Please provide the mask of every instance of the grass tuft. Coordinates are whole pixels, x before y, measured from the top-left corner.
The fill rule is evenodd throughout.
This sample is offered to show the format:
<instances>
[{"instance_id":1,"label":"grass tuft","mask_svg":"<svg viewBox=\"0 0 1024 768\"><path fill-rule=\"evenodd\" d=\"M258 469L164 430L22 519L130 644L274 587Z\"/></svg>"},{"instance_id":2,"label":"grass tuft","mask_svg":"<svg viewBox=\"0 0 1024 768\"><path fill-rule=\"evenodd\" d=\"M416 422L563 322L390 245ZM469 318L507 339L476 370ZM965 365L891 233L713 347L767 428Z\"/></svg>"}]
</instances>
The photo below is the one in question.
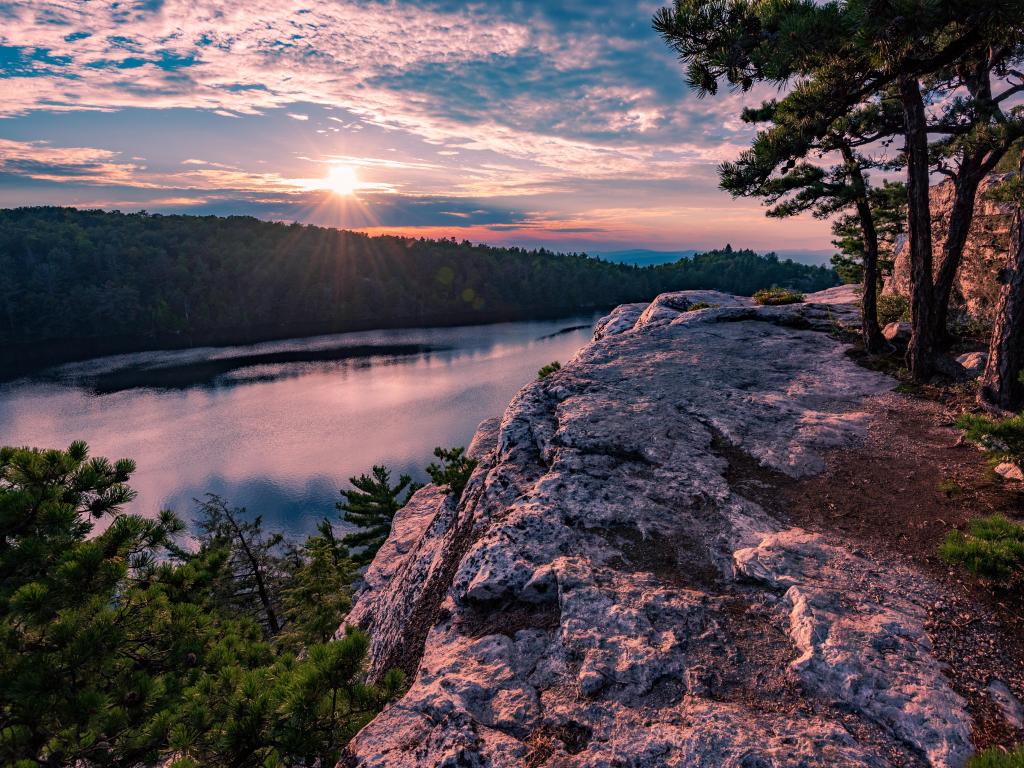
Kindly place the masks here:
<instances>
[{"instance_id":1,"label":"grass tuft","mask_svg":"<svg viewBox=\"0 0 1024 768\"><path fill-rule=\"evenodd\" d=\"M957 421L957 427L964 431L967 439L985 450L990 459L998 461L1011 461L1019 464L1024 462L1024 413L1003 419L995 419L986 415L964 414Z\"/></svg>"},{"instance_id":2,"label":"grass tuft","mask_svg":"<svg viewBox=\"0 0 1024 768\"><path fill-rule=\"evenodd\" d=\"M967 764L967 768L1024 768L1024 746L1019 746L1011 752L1007 752L999 748L991 748L973 756Z\"/></svg>"},{"instance_id":3,"label":"grass tuft","mask_svg":"<svg viewBox=\"0 0 1024 768\"><path fill-rule=\"evenodd\" d=\"M971 520L966 533L956 531L949 533L945 541L939 548L939 554L947 562L954 565L961 565L978 576L996 581L1009 581L1024 573L1024 526L998 514Z\"/></svg>"},{"instance_id":4,"label":"grass tuft","mask_svg":"<svg viewBox=\"0 0 1024 768\"><path fill-rule=\"evenodd\" d=\"M761 305L770 306L799 303L804 300L804 295L800 292L789 289L773 287L768 289L762 289L753 294L753 298L755 302Z\"/></svg>"}]
</instances>

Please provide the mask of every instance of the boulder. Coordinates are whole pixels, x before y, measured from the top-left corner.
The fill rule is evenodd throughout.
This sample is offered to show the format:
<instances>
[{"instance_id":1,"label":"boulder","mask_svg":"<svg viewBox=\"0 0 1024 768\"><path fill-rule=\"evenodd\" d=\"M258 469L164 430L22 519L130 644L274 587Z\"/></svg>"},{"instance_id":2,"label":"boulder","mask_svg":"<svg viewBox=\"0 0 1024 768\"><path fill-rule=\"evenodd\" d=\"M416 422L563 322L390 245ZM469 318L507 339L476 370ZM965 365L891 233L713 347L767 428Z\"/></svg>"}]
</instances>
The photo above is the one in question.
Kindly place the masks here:
<instances>
[{"instance_id":1,"label":"boulder","mask_svg":"<svg viewBox=\"0 0 1024 768\"><path fill-rule=\"evenodd\" d=\"M984 352L978 351L964 354L956 358L956 362L960 364L965 369L966 373L972 377L980 376L983 372L987 363L988 355Z\"/></svg>"},{"instance_id":2,"label":"boulder","mask_svg":"<svg viewBox=\"0 0 1024 768\"><path fill-rule=\"evenodd\" d=\"M994 466L994 471L1006 480L1020 482L1024 481L1024 470L1017 464L1009 462L1004 462Z\"/></svg>"},{"instance_id":3,"label":"boulder","mask_svg":"<svg viewBox=\"0 0 1024 768\"><path fill-rule=\"evenodd\" d=\"M895 321L888 324L884 327L882 332L884 337L891 343L896 344L906 344L910 340L912 333L912 327L909 322L901 321Z\"/></svg>"}]
</instances>

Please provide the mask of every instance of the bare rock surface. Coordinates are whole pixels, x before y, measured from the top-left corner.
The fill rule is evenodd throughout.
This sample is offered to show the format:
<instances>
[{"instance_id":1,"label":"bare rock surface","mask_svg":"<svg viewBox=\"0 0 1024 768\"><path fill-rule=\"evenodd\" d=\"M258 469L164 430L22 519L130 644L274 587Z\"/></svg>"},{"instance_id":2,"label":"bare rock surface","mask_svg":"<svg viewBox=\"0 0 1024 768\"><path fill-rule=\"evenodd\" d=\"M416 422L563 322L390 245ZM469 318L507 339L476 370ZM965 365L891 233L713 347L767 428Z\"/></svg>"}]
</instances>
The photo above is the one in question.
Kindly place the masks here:
<instances>
[{"instance_id":1,"label":"bare rock surface","mask_svg":"<svg viewBox=\"0 0 1024 768\"><path fill-rule=\"evenodd\" d=\"M393 534L372 564L348 621L372 632L371 675L398 665L410 675L411 687L352 740L348 764L359 766L570 766L961 766L970 752L968 718L923 638L924 607L915 602L913 585L884 571L863 557L783 524L768 509L771 478L802 477L822 470L822 451L861 439L867 420L861 401L893 387L893 380L854 365L831 331L855 315L855 295L840 289L787 307L756 307L747 300L707 291L664 294L650 304L621 306L597 324L594 341L558 372L519 391L499 423L485 423L471 446L481 462L458 503L427 486L396 517Z\"/></svg>"}]
</instances>

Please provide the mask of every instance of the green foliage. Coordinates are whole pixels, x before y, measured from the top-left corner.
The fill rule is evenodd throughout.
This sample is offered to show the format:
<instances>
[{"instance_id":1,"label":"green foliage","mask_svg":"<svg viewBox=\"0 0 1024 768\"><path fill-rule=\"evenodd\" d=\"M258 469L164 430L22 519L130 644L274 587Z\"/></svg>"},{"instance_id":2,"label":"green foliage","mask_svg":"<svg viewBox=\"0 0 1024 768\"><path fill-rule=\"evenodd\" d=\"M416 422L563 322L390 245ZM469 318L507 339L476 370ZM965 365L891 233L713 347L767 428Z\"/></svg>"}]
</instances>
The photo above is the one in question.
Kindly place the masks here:
<instances>
[{"instance_id":1,"label":"green foliage","mask_svg":"<svg viewBox=\"0 0 1024 768\"><path fill-rule=\"evenodd\" d=\"M970 758L966 768L1024 768L1024 747L1018 747L1012 751L1008 752L998 748L992 748L976 754Z\"/></svg>"},{"instance_id":2,"label":"green foliage","mask_svg":"<svg viewBox=\"0 0 1024 768\"><path fill-rule=\"evenodd\" d=\"M761 305L781 305L799 303L804 300L804 295L799 292L782 288L771 288L759 290L752 295L755 302Z\"/></svg>"},{"instance_id":3,"label":"green foliage","mask_svg":"<svg viewBox=\"0 0 1024 768\"><path fill-rule=\"evenodd\" d=\"M538 379L543 379L552 374L562 369L559 361L553 361L545 365L538 370Z\"/></svg>"},{"instance_id":4,"label":"green foliage","mask_svg":"<svg viewBox=\"0 0 1024 768\"><path fill-rule=\"evenodd\" d=\"M252 619L262 626L267 637L281 632L279 596L281 586L287 577L286 568L287 553L283 535L279 533L267 534L263 529L261 516L248 520L245 508L230 508L222 498L214 494L207 494L204 501L197 500L193 516L199 539L201 552L214 551L225 554L225 562L215 582L212 593L220 610L236 617Z\"/></svg>"},{"instance_id":5,"label":"green foliage","mask_svg":"<svg viewBox=\"0 0 1024 768\"><path fill-rule=\"evenodd\" d=\"M749 251L714 252L671 264L640 268L575 254L473 245L467 242L381 237L317 227L265 222L247 217L204 217L114 213L47 207L0 211L0 350L19 344L19 354L61 358L166 345L230 343L368 328L524 319L608 308L620 303L648 300L665 291L705 288L747 295L773 283L813 292L836 283L832 270L761 256Z\"/></svg>"},{"instance_id":6,"label":"green foliage","mask_svg":"<svg viewBox=\"0 0 1024 768\"><path fill-rule=\"evenodd\" d=\"M128 484L134 464L89 457L85 444L73 443L67 451L0 448L0 737L0 765L154 766L170 759L176 766L333 766L346 742L402 686L401 675L390 673L379 687L365 684L362 671L368 639L352 630L337 642L327 642L348 606L349 581L353 567L327 525L300 548L288 547L263 532L261 522L211 496L204 503L196 553L178 544L185 526L169 511L152 520L121 513L120 507L134 496ZM271 632L263 600L241 598L263 581L281 631ZM96 534L96 520L107 526Z\"/></svg>"},{"instance_id":7,"label":"green foliage","mask_svg":"<svg viewBox=\"0 0 1024 768\"><path fill-rule=\"evenodd\" d=\"M994 173L1015 173L1019 171L1022 151L1024 151L1024 139L1018 139L1012 144L1002 156L994 169Z\"/></svg>"},{"instance_id":8,"label":"green foliage","mask_svg":"<svg viewBox=\"0 0 1024 768\"><path fill-rule=\"evenodd\" d=\"M331 523L325 519L319 523L319 535L309 537L299 550L289 557L287 578L280 589L283 628L275 639L278 644L286 648L309 647L315 644L328 642L338 628L339 618L347 613L351 607L350 586L354 576L355 566L344 544L335 537Z\"/></svg>"},{"instance_id":9,"label":"green foliage","mask_svg":"<svg viewBox=\"0 0 1024 768\"><path fill-rule=\"evenodd\" d=\"M296 766L333 765L340 759L342 747L404 686L401 673L388 673L379 688L360 682L362 664L370 643L364 633L349 629L338 641L309 646L301 659L290 652L249 668L233 667L214 677L209 675L186 693L181 712L169 733L169 747L179 756L172 766Z\"/></svg>"},{"instance_id":10,"label":"green foliage","mask_svg":"<svg viewBox=\"0 0 1024 768\"><path fill-rule=\"evenodd\" d=\"M383 466L374 465L370 475L363 474L349 479L354 489L340 491L344 499L336 504L336 508L344 513L344 520L357 526L361 530L343 537L343 543L348 546L363 548L353 557L358 564L366 564L371 561L388 536L395 513L404 506L419 487L413 483L411 477L403 474L396 485L392 486L390 470Z\"/></svg>"},{"instance_id":11,"label":"green foliage","mask_svg":"<svg viewBox=\"0 0 1024 768\"><path fill-rule=\"evenodd\" d=\"M962 486L954 480L950 479L944 479L938 483L937 488L940 493L950 498L957 496L963 492Z\"/></svg>"},{"instance_id":12,"label":"green foliage","mask_svg":"<svg viewBox=\"0 0 1024 768\"><path fill-rule=\"evenodd\" d=\"M967 534L956 531L951 532L939 550L940 556L949 563L963 566L978 576L999 581L1007 581L1024 574L1024 526L1001 515L994 515L971 520Z\"/></svg>"},{"instance_id":13,"label":"green foliage","mask_svg":"<svg viewBox=\"0 0 1024 768\"><path fill-rule=\"evenodd\" d=\"M1024 414L1020 414L1003 419L995 419L986 415L964 414L957 420L957 426L964 431L967 439L983 448L993 460L1006 460L1018 463L1024 462Z\"/></svg>"},{"instance_id":14,"label":"green foliage","mask_svg":"<svg viewBox=\"0 0 1024 768\"><path fill-rule=\"evenodd\" d=\"M831 257L830 262L832 267L843 284L859 284L863 282L863 266L859 259L849 256L844 253L836 253Z\"/></svg>"},{"instance_id":15,"label":"green foliage","mask_svg":"<svg viewBox=\"0 0 1024 768\"><path fill-rule=\"evenodd\" d=\"M687 307L685 311L689 312L703 310L701 309L716 308L719 306L718 305L705 302L694 302Z\"/></svg>"},{"instance_id":16,"label":"green foliage","mask_svg":"<svg viewBox=\"0 0 1024 768\"><path fill-rule=\"evenodd\" d=\"M441 463L431 463L426 470L433 483L454 496L456 500L460 498L473 471L478 464L478 460L467 456L464 447L458 447L447 449L436 447L433 455L439 459Z\"/></svg>"},{"instance_id":17,"label":"green foliage","mask_svg":"<svg viewBox=\"0 0 1024 768\"><path fill-rule=\"evenodd\" d=\"M879 323L883 325L898 321L909 321L910 303L906 297L896 294L883 294L878 296L877 303L877 311Z\"/></svg>"},{"instance_id":18,"label":"green foliage","mask_svg":"<svg viewBox=\"0 0 1024 768\"><path fill-rule=\"evenodd\" d=\"M905 184L884 181L882 186L872 188L869 192L870 210L879 243L878 262L878 275L880 283L884 276L892 273L894 261L891 256L896 239L905 231L907 213L907 199ZM833 243L840 251L830 261L842 281L846 283L863 283L863 261L865 254L865 246L862 222L858 216L853 214L845 214L837 217L832 223Z\"/></svg>"}]
</instances>

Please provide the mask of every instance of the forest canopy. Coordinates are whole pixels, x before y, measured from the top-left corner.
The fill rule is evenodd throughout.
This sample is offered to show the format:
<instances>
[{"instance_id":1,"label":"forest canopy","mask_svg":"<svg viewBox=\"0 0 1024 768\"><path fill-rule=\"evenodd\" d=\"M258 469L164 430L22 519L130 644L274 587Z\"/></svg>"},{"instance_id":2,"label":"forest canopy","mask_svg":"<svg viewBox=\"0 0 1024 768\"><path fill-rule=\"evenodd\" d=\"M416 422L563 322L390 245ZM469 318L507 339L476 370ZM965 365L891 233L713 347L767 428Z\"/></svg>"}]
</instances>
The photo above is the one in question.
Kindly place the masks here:
<instances>
[{"instance_id":1,"label":"forest canopy","mask_svg":"<svg viewBox=\"0 0 1024 768\"><path fill-rule=\"evenodd\" d=\"M748 295L774 285L809 292L837 284L833 270L727 248L665 265L644 268L608 262L585 255L471 244L467 241L372 237L360 233L298 224L271 223L248 217L204 217L36 207L0 210L0 342L0 360L60 359L165 346L233 343L371 328L455 324L554 317L584 311L608 309L619 303L648 300L663 291L703 288Z\"/></svg>"}]
</instances>

